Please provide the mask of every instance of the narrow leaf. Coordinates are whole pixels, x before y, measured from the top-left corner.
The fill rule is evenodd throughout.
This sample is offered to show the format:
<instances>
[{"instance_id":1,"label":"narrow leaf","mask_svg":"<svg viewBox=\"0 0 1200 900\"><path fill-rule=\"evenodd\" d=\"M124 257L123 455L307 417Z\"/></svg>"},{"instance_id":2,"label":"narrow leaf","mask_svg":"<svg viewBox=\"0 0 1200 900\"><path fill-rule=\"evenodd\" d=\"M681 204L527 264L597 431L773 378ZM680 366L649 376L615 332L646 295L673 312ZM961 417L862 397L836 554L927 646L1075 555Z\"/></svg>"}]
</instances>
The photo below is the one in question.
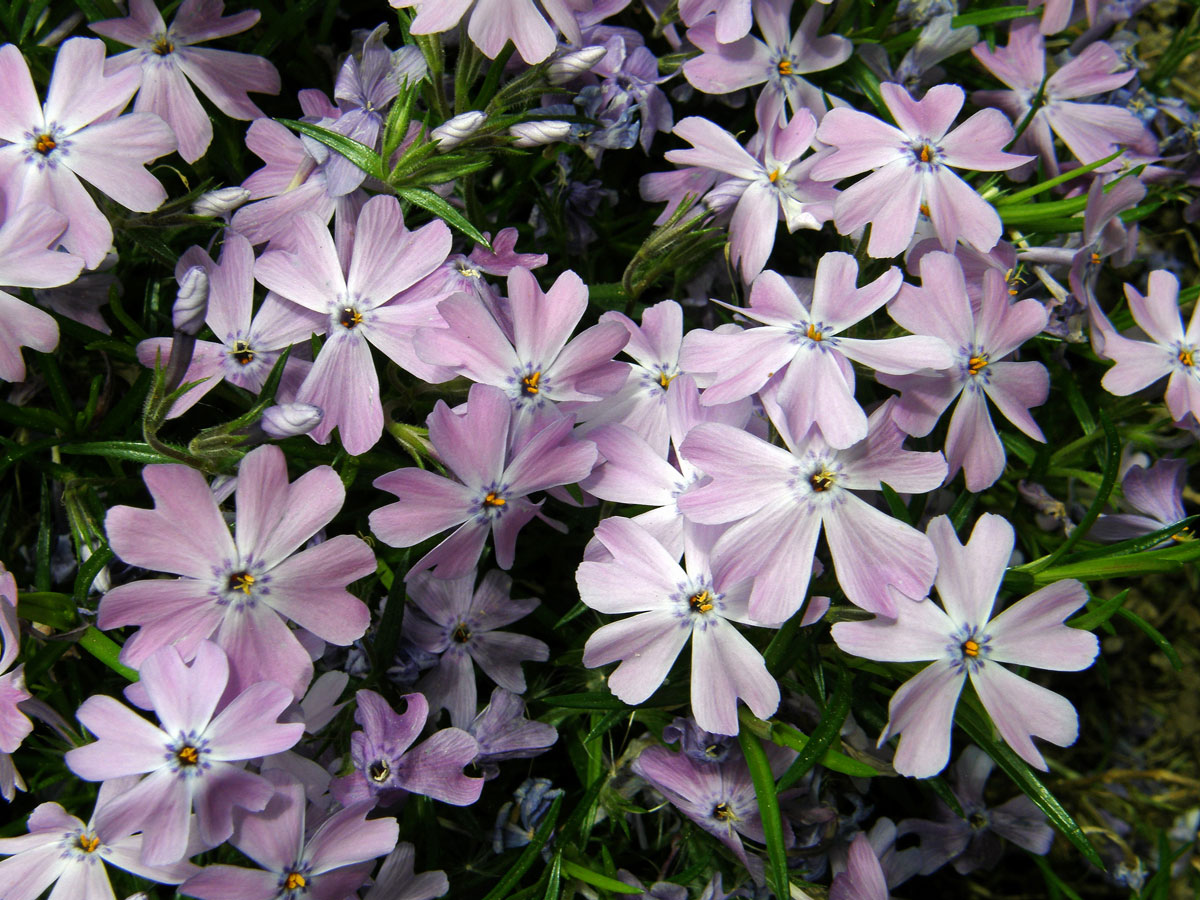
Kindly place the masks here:
<instances>
[{"instance_id":1,"label":"narrow leaf","mask_svg":"<svg viewBox=\"0 0 1200 900\"><path fill-rule=\"evenodd\" d=\"M571 861L562 860L562 871L569 876L607 891L622 894L641 894L645 892L640 888L633 887L617 880L593 871Z\"/></svg>"},{"instance_id":2,"label":"narrow leaf","mask_svg":"<svg viewBox=\"0 0 1200 900\"><path fill-rule=\"evenodd\" d=\"M483 900L502 900L510 894L512 890L538 857L542 848L550 838L561 809L562 794L554 799L550 808L529 844L525 848L511 868L504 874L493 888L484 896Z\"/></svg>"},{"instance_id":3,"label":"narrow leaf","mask_svg":"<svg viewBox=\"0 0 1200 900\"><path fill-rule=\"evenodd\" d=\"M466 217L439 195L425 188L415 187L397 188L397 194L409 202L437 216L489 251L493 248L487 238L468 221Z\"/></svg>"},{"instance_id":4,"label":"narrow leaf","mask_svg":"<svg viewBox=\"0 0 1200 900\"><path fill-rule=\"evenodd\" d=\"M775 782L765 751L760 741L751 728L741 727L738 738L752 778L761 819L768 856L767 881L776 897L785 900L791 896L787 870L787 861L781 817ZM739 711L739 716L744 723L757 721L744 706Z\"/></svg>"},{"instance_id":5,"label":"narrow leaf","mask_svg":"<svg viewBox=\"0 0 1200 900\"><path fill-rule=\"evenodd\" d=\"M819 723L810 736L807 743L776 784L777 791L782 791L794 784L810 771L815 764L819 762L840 734L842 726L850 708L852 678L846 669L840 669L833 693L826 705Z\"/></svg>"},{"instance_id":6,"label":"narrow leaf","mask_svg":"<svg viewBox=\"0 0 1200 900\"><path fill-rule=\"evenodd\" d=\"M355 140L320 126L295 120L281 118L276 120L283 125L322 143L346 157L352 163L369 175L382 180L386 177L381 157L371 148Z\"/></svg>"}]
</instances>

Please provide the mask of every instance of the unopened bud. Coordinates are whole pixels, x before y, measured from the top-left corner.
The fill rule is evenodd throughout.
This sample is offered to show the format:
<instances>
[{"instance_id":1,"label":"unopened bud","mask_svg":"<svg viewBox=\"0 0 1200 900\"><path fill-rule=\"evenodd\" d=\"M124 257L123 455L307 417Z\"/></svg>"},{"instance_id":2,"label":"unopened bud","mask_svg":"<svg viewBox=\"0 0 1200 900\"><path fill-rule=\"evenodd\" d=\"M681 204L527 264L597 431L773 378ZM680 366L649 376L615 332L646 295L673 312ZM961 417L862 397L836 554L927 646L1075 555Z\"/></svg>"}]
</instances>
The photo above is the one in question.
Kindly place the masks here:
<instances>
[{"instance_id":1,"label":"unopened bud","mask_svg":"<svg viewBox=\"0 0 1200 900\"><path fill-rule=\"evenodd\" d=\"M547 67L547 78L550 84L558 86L567 84L589 71L604 58L607 52L607 48L603 46L592 46L566 53L550 61Z\"/></svg>"},{"instance_id":2,"label":"unopened bud","mask_svg":"<svg viewBox=\"0 0 1200 900\"><path fill-rule=\"evenodd\" d=\"M470 111L455 116L431 131L430 138L439 142L439 151L448 151L475 133L487 118L486 112L478 111Z\"/></svg>"},{"instance_id":3,"label":"unopened bud","mask_svg":"<svg viewBox=\"0 0 1200 900\"><path fill-rule=\"evenodd\" d=\"M559 120L542 120L533 122L519 123L510 127L509 131L514 139L514 146L521 148L527 148L564 141L570 134L572 128L571 123Z\"/></svg>"},{"instance_id":4,"label":"unopened bud","mask_svg":"<svg viewBox=\"0 0 1200 900\"><path fill-rule=\"evenodd\" d=\"M203 326L206 319L209 290L209 279L207 271L201 266L194 266L186 270L179 282L179 287L173 309L173 324L176 331L189 336L196 336Z\"/></svg>"},{"instance_id":5,"label":"unopened bud","mask_svg":"<svg viewBox=\"0 0 1200 900\"><path fill-rule=\"evenodd\" d=\"M323 409L310 404L298 402L272 406L264 412L260 423L264 432L272 438L281 439L306 434L318 426L323 418Z\"/></svg>"},{"instance_id":6,"label":"unopened bud","mask_svg":"<svg viewBox=\"0 0 1200 900\"><path fill-rule=\"evenodd\" d=\"M200 196L192 205L192 210L195 215L211 217L223 217L234 211L250 199L250 191L242 187L232 186L208 192Z\"/></svg>"}]
</instances>

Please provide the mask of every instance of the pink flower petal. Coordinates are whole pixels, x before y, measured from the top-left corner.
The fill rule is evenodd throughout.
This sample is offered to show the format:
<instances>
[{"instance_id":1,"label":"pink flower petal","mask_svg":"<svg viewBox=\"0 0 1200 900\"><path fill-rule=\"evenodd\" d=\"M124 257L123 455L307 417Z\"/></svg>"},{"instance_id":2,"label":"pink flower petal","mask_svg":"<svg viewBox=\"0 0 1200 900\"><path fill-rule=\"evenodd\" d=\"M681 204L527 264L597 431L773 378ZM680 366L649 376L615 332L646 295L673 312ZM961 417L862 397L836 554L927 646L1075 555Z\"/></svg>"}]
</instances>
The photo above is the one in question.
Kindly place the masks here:
<instances>
[{"instance_id":1,"label":"pink flower petal","mask_svg":"<svg viewBox=\"0 0 1200 900\"><path fill-rule=\"evenodd\" d=\"M939 567L936 582L939 598L955 625L981 627L988 622L1004 574L1009 564L1015 540L1013 527L1001 516L985 513L977 521L966 545L961 544L947 516L938 516L928 524L927 533L937 553Z\"/></svg>"},{"instance_id":2,"label":"pink flower petal","mask_svg":"<svg viewBox=\"0 0 1200 900\"><path fill-rule=\"evenodd\" d=\"M946 134L962 107L966 95L960 86L952 84L940 84L930 88L921 100L917 101L899 84L887 82L879 86L884 101L900 128L911 139L923 138L938 143Z\"/></svg>"},{"instance_id":3,"label":"pink flower petal","mask_svg":"<svg viewBox=\"0 0 1200 900\"><path fill-rule=\"evenodd\" d=\"M602 626L588 640L584 649L583 664L590 669L620 660L620 664L608 677L608 685L613 694L626 703L636 705L647 700L662 683L692 633L690 624L679 619L673 611L648 611Z\"/></svg>"},{"instance_id":4,"label":"pink flower petal","mask_svg":"<svg viewBox=\"0 0 1200 900\"><path fill-rule=\"evenodd\" d=\"M965 678L947 658L933 663L901 685L889 703L889 721L879 741L880 746L892 735L900 734L901 738L893 760L893 766L899 774L920 778L932 777L944 769L949 759L951 732L954 712Z\"/></svg>"},{"instance_id":5,"label":"pink flower petal","mask_svg":"<svg viewBox=\"0 0 1200 900\"><path fill-rule=\"evenodd\" d=\"M132 113L113 120L93 124L73 135L70 153L63 158L64 165L114 200L135 211L148 212L157 209L166 198L166 191L156 177L145 169L144 165L176 149L176 139L169 125L157 116L149 113Z\"/></svg>"},{"instance_id":6,"label":"pink flower petal","mask_svg":"<svg viewBox=\"0 0 1200 900\"><path fill-rule=\"evenodd\" d=\"M1060 695L1024 679L998 664L986 665L970 674L971 681L981 701L1002 737L1022 759L1044 772L1049 768L1030 738L1037 736L1059 746L1068 746L1074 742L1078 734L1078 717L1071 703Z\"/></svg>"},{"instance_id":7,"label":"pink flower petal","mask_svg":"<svg viewBox=\"0 0 1200 900\"><path fill-rule=\"evenodd\" d=\"M716 619L693 631L691 677L691 703L693 715L701 729L718 734L736 734L739 729L737 702L740 698L758 718L765 719L775 713L779 705L780 695L777 683L767 670L763 658L750 642L730 623Z\"/></svg>"},{"instance_id":8,"label":"pink flower petal","mask_svg":"<svg viewBox=\"0 0 1200 900\"><path fill-rule=\"evenodd\" d=\"M1082 585L1074 580L1065 580L1044 587L1006 609L988 624L987 632L990 637L990 660L1056 671L1078 671L1090 666L1098 653L1099 645L1096 636L1086 631L1066 626L1063 621L1087 602L1088 596Z\"/></svg>"}]
</instances>

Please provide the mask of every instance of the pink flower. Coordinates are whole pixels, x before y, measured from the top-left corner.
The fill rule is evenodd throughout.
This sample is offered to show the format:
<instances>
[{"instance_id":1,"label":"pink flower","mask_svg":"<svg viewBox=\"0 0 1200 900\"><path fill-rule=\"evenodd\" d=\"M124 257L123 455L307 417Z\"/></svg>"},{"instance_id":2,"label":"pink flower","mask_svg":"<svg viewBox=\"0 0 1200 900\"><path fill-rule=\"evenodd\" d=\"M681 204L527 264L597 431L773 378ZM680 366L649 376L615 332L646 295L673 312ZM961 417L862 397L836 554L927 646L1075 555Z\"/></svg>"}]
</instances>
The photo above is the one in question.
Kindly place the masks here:
<instances>
[{"instance_id":1,"label":"pink flower","mask_svg":"<svg viewBox=\"0 0 1200 900\"><path fill-rule=\"evenodd\" d=\"M574 13L590 11L593 0L540 0L544 13L536 7L533 0L388 0L393 8L417 7L417 16L412 20L411 33L420 35L450 31L471 9L467 33L472 42L490 59L495 59L508 41L512 41L522 59L531 65L544 61L557 47L555 28L561 31L568 43L579 45L582 39L580 26Z\"/></svg>"},{"instance_id":2,"label":"pink flower","mask_svg":"<svg viewBox=\"0 0 1200 900\"><path fill-rule=\"evenodd\" d=\"M157 506L152 510L121 506L110 509L105 522L111 547L122 560L144 568L175 573L181 578L136 581L110 590L101 600L97 625L103 629L132 625L142 626L123 646L121 661L136 668L163 645L176 645L185 659L190 659L202 641L211 637L229 654L231 692L267 679L282 683L297 697L302 696L314 672L309 655L283 619L289 619L326 641L345 646L362 636L370 620L366 605L344 589L348 583L375 571L374 555L362 539L342 534L293 555L293 551L327 524L343 505L345 490L333 468L319 465L289 485L283 451L271 444L247 454L238 471L236 540L232 537L206 481L197 470L177 465L148 465L142 474Z\"/></svg>"},{"instance_id":3,"label":"pink flower","mask_svg":"<svg viewBox=\"0 0 1200 900\"><path fill-rule=\"evenodd\" d=\"M19 708L18 704L32 697L25 687L23 665L11 668L19 653L19 625L16 612L17 586L14 577L0 565L0 794L7 802L12 800L18 787L24 790L24 783L13 766L11 757L32 730L32 722Z\"/></svg>"},{"instance_id":4,"label":"pink flower","mask_svg":"<svg viewBox=\"0 0 1200 900\"><path fill-rule=\"evenodd\" d=\"M932 602L898 599L894 619L877 618L868 622L844 622L834 625L832 635L842 651L877 661L906 663L931 660L932 664L904 683L890 701L888 723L878 742L882 745L891 735L902 735L893 763L899 773L922 778L938 774L948 762L953 714L962 688L968 678L1003 739L1023 760L1045 771L1047 766L1030 738L1037 736L1063 747L1075 742L1079 725L1075 711L1066 699L1009 671L1001 663L1059 671L1077 671L1090 666L1100 647L1094 634L1065 626L1064 619L1087 602L1087 591L1074 579L1048 585L992 617L995 600L1014 545L1014 528L1000 516L985 513L978 521L967 545L961 545L947 516L932 519L926 530L936 549L939 564L936 585L944 610Z\"/></svg>"},{"instance_id":5,"label":"pink flower","mask_svg":"<svg viewBox=\"0 0 1200 900\"><path fill-rule=\"evenodd\" d=\"M835 876L831 884L829 894L830 900L889 900L890 895L881 864L865 833L860 832L851 843L846 869Z\"/></svg>"},{"instance_id":6,"label":"pink flower","mask_svg":"<svg viewBox=\"0 0 1200 900\"><path fill-rule=\"evenodd\" d=\"M97 782L132 775L148 775L108 805L98 824L124 834L139 828L145 833L141 860L151 866L177 862L187 854L191 811L195 809L200 840L212 848L232 835L234 807L263 810L275 791L264 777L248 772L237 763L286 750L295 744L305 730L302 723L285 724L275 721L294 699L289 689L272 681L260 681L237 694L228 704L218 709L230 675L226 654L212 642L202 640L189 667L173 647L162 647L140 666L141 682L161 725L155 726L109 696L93 695L78 710L77 717L99 740L67 752L66 763L80 778Z\"/></svg>"},{"instance_id":7,"label":"pink flower","mask_svg":"<svg viewBox=\"0 0 1200 900\"><path fill-rule=\"evenodd\" d=\"M112 243L113 229L81 183L80 178L125 207L141 212L153 211L167 198L164 187L143 166L176 148L175 136L165 121L149 112L117 117L137 89L140 73L134 70L106 74L104 42L94 39L77 38L66 41L59 50L45 103L40 106L27 65L18 47L10 44L0 47L0 139L11 142L0 148L0 178L11 210L34 202L52 206L70 220L61 242L68 250L82 257L89 269L99 265Z\"/></svg>"},{"instance_id":8,"label":"pink flower","mask_svg":"<svg viewBox=\"0 0 1200 900\"><path fill-rule=\"evenodd\" d=\"M224 113L236 119L250 120L264 115L247 95L248 90L276 95L281 87L278 72L270 62L259 56L212 49L195 49L191 45L242 32L255 25L261 15L254 9L223 18L223 0L184 0L168 28L152 0L130 0L130 15L126 18L106 20L89 25L91 31L137 49L112 57L106 70L109 74L140 66L142 83L135 104L135 111L156 113L168 122L178 139L180 156L193 163L203 155L212 140L212 127L208 114L194 95L191 82Z\"/></svg>"},{"instance_id":9,"label":"pink flower","mask_svg":"<svg viewBox=\"0 0 1200 900\"><path fill-rule=\"evenodd\" d=\"M835 201L834 216L839 233L847 234L871 222L872 226L868 252L876 258L896 256L906 249L915 231L918 212L924 207L944 248L951 249L960 238L985 253L997 243L1003 231L998 213L950 168L1000 172L1024 164L1028 159L1002 151L1013 135L1013 128L999 110L982 110L951 131L964 99L963 89L946 83L933 88L918 102L899 84L886 83L881 86L882 98L900 127L894 127L869 114L841 107L827 112L817 132L817 139L837 149L817 162L810 173L814 179L835 181L870 170L875 172L843 191Z\"/></svg>"}]
</instances>

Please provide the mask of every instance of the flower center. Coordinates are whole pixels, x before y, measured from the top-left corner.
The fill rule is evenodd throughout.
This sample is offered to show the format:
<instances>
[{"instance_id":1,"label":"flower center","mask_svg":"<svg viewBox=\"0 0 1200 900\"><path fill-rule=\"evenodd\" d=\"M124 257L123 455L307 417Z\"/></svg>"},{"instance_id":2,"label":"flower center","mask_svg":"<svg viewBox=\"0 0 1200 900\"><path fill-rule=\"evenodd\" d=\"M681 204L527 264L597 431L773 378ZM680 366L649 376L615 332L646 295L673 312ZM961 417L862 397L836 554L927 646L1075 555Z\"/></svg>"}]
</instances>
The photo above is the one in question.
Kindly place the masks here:
<instances>
[{"instance_id":1,"label":"flower center","mask_svg":"<svg viewBox=\"0 0 1200 900\"><path fill-rule=\"evenodd\" d=\"M297 890L306 887L306 880L303 875L297 872L290 872L287 876L284 882L284 888L287 890Z\"/></svg>"},{"instance_id":2,"label":"flower center","mask_svg":"<svg viewBox=\"0 0 1200 900\"><path fill-rule=\"evenodd\" d=\"M182 766L189 767L193 767L199 765L199 749L190 744L185 744L175 752L175 757Z\"/></svg>"},{"instance_id":3,"label":"flower center","mask_svg":"<svg viewBox=\"0 0 1200 900\"><path fill-rule=\"evenodd\" d=\"M256 355L247 341L238 339L234 343L233 348L230 353L234 360L243 366L247 365L252 362Z\"/></svg>"},{"instance_id":4,"label":"flower center","mask_svg":"<svg viewBox=\"0 0 1200 900\"><path fill-rule=\"evenodd\" d=\"M777 63L777 68L780 75L789 76L794 74L792 61L788 59L782 59Z\"/></svg>"},{"instance_id":5,"label":"flower center","mask_svg":"<svg viewBox=\"0 0 1200 900\"><path fill-rule=\"evenodd\" d=\"M1181 348L1178 354L1178 359L1181 364L1188 367L1192 367L1195 365L1194 358L1194 350L1191 348Z\"/></svg>"},{"instance_id":6,"label":"flower center","mask_svg":"<svg viewBox=\"0 0 1200 900\"><path fill-rule=\"evenodd\" d=\"M987 355L982 353L978 353L968 358L968 373L973 376L977 375L989 364L989 359Z\"/></svg>"},{"instance_id":7,"label":"flower center","mask_svg":"<svg viewBox=\"0 0 1200 900\"><path fill-rule=\"evenodd\" d=\"M919 204L919 211L921 215L928 219L931 215L930 209L927 203L923 202Z\"/></svg>"},{"instance_id":8,"label":"flower center","mask_svg":"<svg viewBox=\"0 0 1200 900\"><path fill-rule=\"evenodd\" d=\"M78 849L85 853L92 853L96 851L100 844L99 838L89 832L79 833L77 840L77 845Z\"/></svg>"},{"instance_id":9,"label":"flower center","mask_svg":"<svg viewBox=\"0 0 1200 900\"><path fill-rule=\"evenodd\" d=\"M777 167L768 174L768 178L771 183L774 183L778 181L780 175L780 171L778 167Z\"/></svg>"},{"instance_id":10,"label":"flower center","mask_svg":"<svg viewBox=\"0 0 1200 900\"><path fill-rule=\"evenodd\" d=\"M390 766L386 760L381 759L369 764L367 771L368 776L374 783L382 783L387 780L390 774Z\"/></svg>"},{"instance_id":11,"label":"flower center","mask_svg":"<svg viewBox=\"0 0 1200 900\"><path fill-rule=\"evenodd\" d=\"M695 612L706 613L710 612L714 607L711 594L708 590L702 590L689 597L688 601L690 609Z\"/></svg>"},{"instance_id":12,"label":"flower center","mask_svg":"<svg viewBox=\"0 0 1200 900\"><path fill-rule=\"evenodd\" d=\"M356 309L350 306L346 306L340 311L339 322L345 329L353 329L362 323L363 319L362 314Z\"/></svg>"},{"instance_id":13,"label":"flower center","mask_svg":"<svg viewBox=\"0 0 1200 900\"><path fill-rule=\"evenodd\" d=\"M494 491L490 491L485 496L483 500L483 506L497 508L502 507L507 503L506 499Z\"/></svg>"},{"instance_id":14,"label":"flower center","mask_svg":"<svg viewBox=\"0 0 1200 900\"><path fill-rule=\"evenodd\" d=\"M823 333L813 324L809 324L806 330L806 334L809 339L819 342L823 340Z\"/></svg>"},{"instance_id":15,"label":"flower center","mask_svg":"<svg viewBox=\"0 0 1200 900\"><path fill-rule=\"evenodd\" d=\"M41 133L36 138L34 144L34 150L44 156L48 156L57 147L57 143L51 134L47 133Z\"/></svg>"},{"instance_id":16,"label":"flower center","mask_svg":"<svg viewBox=\"0 0 1200 900\"><path fill-rule=\"evenodd\" d=\"M525 395L534 396L538 394L540 390L539 385L541 375L540 371L536 371L521 379L521 390Z\"/></svg>"},{"instance_id":17,"label":"flower center","mask_svg":"<svg viewBox=\"0 0 1200 900\"><path fill-rule=\"evenodd\" d=\"M1090 255L1090 260L1093 265L1097 265L1101 263L1101 257L1097 252L1093 251Z\"/></svg>"},{"instance_id":18,"label":"flower center","mask_svg":"<svg viewBox=\"0 0 1200 900\"><path fill-rule=\"evenodd\" d=\"M229 575L228 591L239 590L248 596L252 591L256 580L254 576L248 572L244 571Z\"/></svg>"},{"instance_id":19,"label":"flower center","mask_svg":"<svg viewBox=\"0 0 1200 900\"><path fill-rule=\"evenodd\" d=\"M929 164L936 161L937 153L936 149L927 142L921 142L912 146L912 149L915 157L920 163Z\"/></svg>"},{"instance_id":20,"label":"flower center","mask_svg":"<svg viewBox=\"0 0 1200 900\"><path fill-rule=\"evenodd\" d=\"M165 34L157 37L151 47L152 52L160 56L165 56L171 54L175 49L174 45Z\"/></svg>"},{"instance_id":21,"label":"flower center","mask_svg":"<svg viewBox=\"0 0 1200 900\"><path fill-rule=\"evenodd\" d=\"M452 636L454 641L463 644L467 643L471 637L471 632L465 623L460 623L455 629Z\"/></svg>"},{"instance_id":22,"label":"flower center","mask_svg":"<svg viewBox=\"0 0 1200 900\"><path fill-rule=\"evenodd\" d=\"M835 484L835 474L823 469L812 474L809 479L810 484L814 492L821 493L830 490Z\"/></svg>"},{"instance_id":23,"label":"flower center","mask_svg":"<svg viewBox=\"0 0 1200 900\"><path fill-rule=\"evenodd\" d=\"M712 813L712 817L720 821L727 822L725 821L734 822L738 821L738 817L725 801L714 806Z\"/></svg>"},{"instance_id":24,"label":"flower center","mask_svg":"<svg viewBox=\"0 0 1200 900\"><path fill-rule=\"evenodd\" d=\"M668 389L669 385L677 375L673 374L670 374L663 370L661 370L658 379L658 383L663 390Z\"/></svg>"},{"instance_id":25,"label":"flower center","mask_svg":"<svg viewBox=\"0 0 1200 900\"><path fill-rule=\"evenodd\" d=\"M979 656L980 646L974 639L969 639L962 643L961 649L964 655L970 657L975 658Z\"/></svg>"}]
</instances>

